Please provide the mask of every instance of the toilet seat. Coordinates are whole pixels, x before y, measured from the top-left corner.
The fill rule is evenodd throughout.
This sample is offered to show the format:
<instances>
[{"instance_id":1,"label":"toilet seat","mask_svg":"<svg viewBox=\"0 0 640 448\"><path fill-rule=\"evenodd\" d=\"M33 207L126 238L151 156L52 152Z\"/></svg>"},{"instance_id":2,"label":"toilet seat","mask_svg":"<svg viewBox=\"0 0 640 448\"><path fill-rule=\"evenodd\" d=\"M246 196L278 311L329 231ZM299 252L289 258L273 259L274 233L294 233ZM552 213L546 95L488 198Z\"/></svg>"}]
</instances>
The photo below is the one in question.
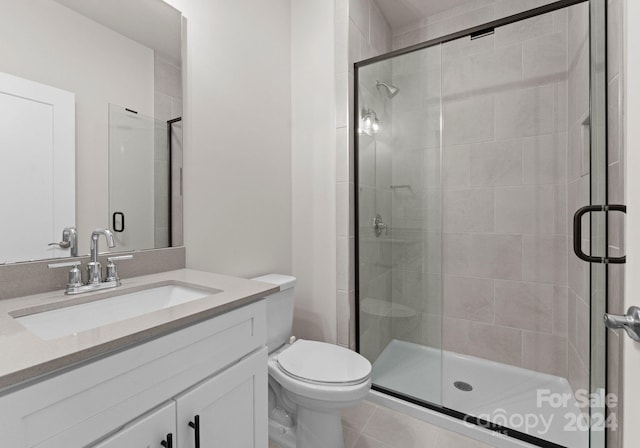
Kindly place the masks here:
<instances>
[{"instance_id":1,"label":"toilet seat","mask_svg":"<svg viewBox=\"0 0 640 448\"><path fill-rule=\"evenodd\" d=\"M331 344L320 342L304 340L299 340L278 354L276 358L277 365L282 372L295 379L307 383L328 386L351 386L361 384L369 379L371 372L371 365L367 359L351 350Z\"/></svg>"}]
</instances>

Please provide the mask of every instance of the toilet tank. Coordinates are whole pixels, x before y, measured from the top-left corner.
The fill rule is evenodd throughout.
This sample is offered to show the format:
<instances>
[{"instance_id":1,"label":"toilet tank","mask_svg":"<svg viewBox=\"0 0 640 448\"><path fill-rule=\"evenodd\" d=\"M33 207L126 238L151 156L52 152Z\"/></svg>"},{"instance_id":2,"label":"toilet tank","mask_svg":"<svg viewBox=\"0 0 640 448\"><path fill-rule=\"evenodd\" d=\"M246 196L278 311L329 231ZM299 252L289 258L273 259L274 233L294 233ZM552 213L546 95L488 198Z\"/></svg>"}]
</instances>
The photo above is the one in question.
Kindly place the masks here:
<instances>
[{"instance_id":1,"label":"toilet tank","mask_svg":"<svg viewBox=\"0 0 640 448\"><path fill-rule=\"evenodd\" d=\"M251 279L254 280L274 284L280 286L280 291L276 293L266 296L267 302L267 344L269 353L278 348L288 341L292 333L293 313L293 289L296 282L296 278L291 276L276 274L269 274Z\"/></svg>"}]
</instances>

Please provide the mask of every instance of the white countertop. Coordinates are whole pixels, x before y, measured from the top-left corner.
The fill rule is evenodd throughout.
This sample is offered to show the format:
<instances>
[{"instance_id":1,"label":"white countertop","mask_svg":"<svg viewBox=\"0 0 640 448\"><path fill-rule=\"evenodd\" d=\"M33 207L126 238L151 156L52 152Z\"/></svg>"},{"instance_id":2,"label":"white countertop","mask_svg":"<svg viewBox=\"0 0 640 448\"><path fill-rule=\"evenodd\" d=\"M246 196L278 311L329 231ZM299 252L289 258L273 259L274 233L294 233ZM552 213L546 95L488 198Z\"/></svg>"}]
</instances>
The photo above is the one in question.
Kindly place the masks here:
<instances>
[{"instance_id":1,"label":"white countertop","mask_svg":"<svg viewBox=\"0 0 640 448\"><path fill-rule=\"evenodd\" d=\"M123 284L118 288L73 296L64 295L64 290L4 300L0 300L0 389L7 388L86 360L112 352L179 329L254 302L280 289L277 285L222 275L186 269L121 280ZM58 307L64 302L82 303L121 294L152 284L167 281L177 281L216 289L222 291L203 298L171 307L59 338L48 340L41 339L21 325L13 316L42 311Z\"/></svg>"}]
</instances>

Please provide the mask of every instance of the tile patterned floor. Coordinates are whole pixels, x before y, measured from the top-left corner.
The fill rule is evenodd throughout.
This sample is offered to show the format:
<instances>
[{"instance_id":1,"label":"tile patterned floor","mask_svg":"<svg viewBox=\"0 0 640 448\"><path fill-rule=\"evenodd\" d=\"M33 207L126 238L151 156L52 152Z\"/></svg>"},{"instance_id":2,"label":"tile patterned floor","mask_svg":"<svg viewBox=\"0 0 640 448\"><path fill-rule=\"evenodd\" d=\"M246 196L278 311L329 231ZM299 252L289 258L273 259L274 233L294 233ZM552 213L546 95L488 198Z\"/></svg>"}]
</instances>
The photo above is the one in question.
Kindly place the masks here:
<instances>
[{"instance_id":1,"label":"tile patterned floor","mask_svg":"<svg viewBox=\"0 0 640 448\"><path fill-rule=\"evenodd\" d=\"M493 448L489 445L485 444L392 410L365 401L358 406L343 411L343 423L345 442L345 448ZM270 443L269 448L278 448L276 444Z\"/></svg>"}]
</instances>

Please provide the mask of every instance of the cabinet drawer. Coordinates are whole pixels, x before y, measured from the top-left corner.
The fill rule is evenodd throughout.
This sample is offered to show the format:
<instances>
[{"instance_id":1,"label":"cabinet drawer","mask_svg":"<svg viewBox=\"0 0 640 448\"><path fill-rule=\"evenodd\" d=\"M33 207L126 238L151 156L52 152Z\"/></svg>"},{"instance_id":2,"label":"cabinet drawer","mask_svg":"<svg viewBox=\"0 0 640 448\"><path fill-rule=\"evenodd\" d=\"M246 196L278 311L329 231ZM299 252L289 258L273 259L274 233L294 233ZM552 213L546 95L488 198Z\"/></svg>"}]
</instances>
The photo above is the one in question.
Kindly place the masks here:
<instances>
[{"instance_id":1,"label":"cabinet drawer","mask_svg":"<svg viewBox=\"0 0 640 448\"><path fill-rule=\"evenodd\" d=\"M266 304L263 300L95 361L49 378L0 398L0 418L4 440L13 448L37 448L82 447L113 431L205 378L226 367L265 344L266 340Z\"/></svg>"}]
</instances>

